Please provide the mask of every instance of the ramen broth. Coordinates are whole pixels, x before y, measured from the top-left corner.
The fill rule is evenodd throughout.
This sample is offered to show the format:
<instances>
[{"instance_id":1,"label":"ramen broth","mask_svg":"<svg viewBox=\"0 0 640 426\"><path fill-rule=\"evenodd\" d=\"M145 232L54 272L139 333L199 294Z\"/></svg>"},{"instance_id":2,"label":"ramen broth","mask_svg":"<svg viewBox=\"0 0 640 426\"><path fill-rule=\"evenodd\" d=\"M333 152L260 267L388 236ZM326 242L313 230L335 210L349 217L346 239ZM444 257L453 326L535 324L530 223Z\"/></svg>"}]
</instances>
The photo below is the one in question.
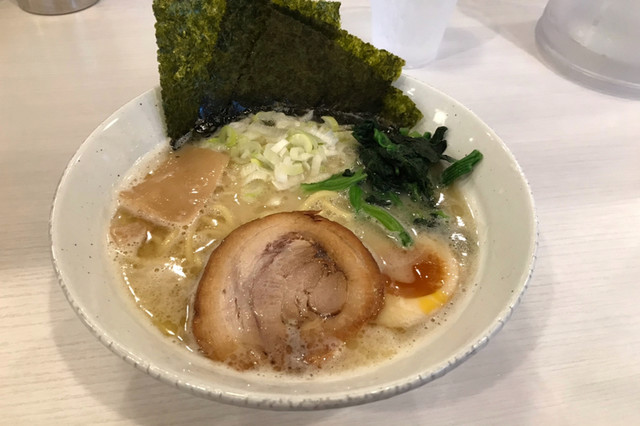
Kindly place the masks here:
<instances>
[{"instance_id":1,"label":"ramen broth","mask_svg":"<svg viewBox=\"0 0 640 426\"><path fill-rule=\"evenodd\" d=\"M280 212L303 210L319 211L321 215L350 229L370 251L382 269L393 266L394 254L406 251L378 223L356 214L345 194L323 191L308 195L297 187L281 191L267 185L257 188L249 198L241 178L241 165L230 162L220 178L213 196L206 203L193 223L180 226L157 225L134 216L114 203L109 242L110 254L125 289L130 295L139 309L158 330L193 352L198 352L198 346L190 330L193 310L193 300L200 276L212 251L235 228L254 219ZM369 365L389 358L409 347L437 325L468 288L477 249L477 236L472 212L463 196L454 185L435 194L439 208L448 215L447 225L430 228L413 226L409 223L403 223L418 245L422 239L436 241L450 248L459 272L457 288L454 294L443 300L444 307L422 315L419 323L408 327L389 327L373 322L365 326L356 338L348 342L333 359L322 365L324 371L336 371ZM133 167L117 190L115 200L120 192L134 186L172 154L164 145L146 156ZM125 229L141 227L145 230L143 241L121 243L112 230L119 227ZM329 170L340 171L353 165L354 155L330 157L326 166Z\"/></svg>"}]
</instances>

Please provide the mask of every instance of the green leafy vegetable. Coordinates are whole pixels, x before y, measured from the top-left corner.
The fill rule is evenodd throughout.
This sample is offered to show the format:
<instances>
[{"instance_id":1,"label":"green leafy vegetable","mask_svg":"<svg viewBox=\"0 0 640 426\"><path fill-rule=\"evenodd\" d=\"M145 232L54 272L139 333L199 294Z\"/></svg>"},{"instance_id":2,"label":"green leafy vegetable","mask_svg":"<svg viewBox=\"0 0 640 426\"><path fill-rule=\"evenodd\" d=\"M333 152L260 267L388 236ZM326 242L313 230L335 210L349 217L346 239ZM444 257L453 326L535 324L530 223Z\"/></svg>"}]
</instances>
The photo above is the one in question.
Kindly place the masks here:
<instances>
[{"instance_id":1,"label":"green leafy vegetable","mask_svg":"<svg viewBox=\"0 0 640 426\"><path fill-rule=\"evenodd\" d=\"M393 217L388 211L380 207L371 205L366 203L362 205L362 209L364 212L378 221L389 231L398 233L402 245L406 247L413 244L413 240L409 234L398 220Z\"/></svg>"},{"instance_id":2,"label":"green leafy vegetable","mask_svg":"<svg viewBox=\"0 0 640 426\"><path fill-rule=\"evenodd\" d=\"M413 223L416 225L420 225L428 227L434 227L438 225L442 220L450 218L443 211L439 210L435 210L430 213L427 217L419 216L414 218Z\"/></svg>"},{"instance_id":3,"label":"green leafy vegetable","mask_svg":"<svg viewBox=\"0 0 640 426\"><path fill-rule=\"evenodd\" d=\"M332 191L341 191L347 189L357 182L364 180L367 176L361 169L352 174L350 173L342 173L336 174L323 181L309 184L302 184L301 187L305 192L315 192L323 190Z\"/></svg>"},{"instance_id":4,"label":"green leafy vegetable","mask_svg":"<svg viewBox=\"0 0 640 426\"><path fill-rule=\"evenodd\" d=\"M431 213L431 215L435 217L443 218L444 219L448 219L449 217L448 215L441 210L437 210Z\"/></svg>"},{"instance_id":5,"label":"green leafy vegetable","mask_svg":"<svg viewBox=\"0 0 640 426\"><path fill-rule=\"evenodd\" d=\"M470 154L452 164L446 169L443 172L441 178L444 185L449 185L459 178L471 172L476 164L482 160L483 156L478 150L473 150Z\"/></svg>"},{"instance_id":6,"label":"green leafy vegetable","mask_svg":"<svg viewBox=\"0 0 640 426\"><path fill-rule=\"evenodd\" d=\"M403 246L406 247L413 244L413 240L409 234L398 220L386 210L380 207L363 202L363 192L361 187L354 183L349 189L349 199L351 204L357 212L362 211L382 224L389 232L397 233Z\"/></svg>"},{"instance_id":7,"label":"green leafy vegetable","mask_svg":"<svg viewBox=\"0 0 640 426\"><path fill-rule=\"evenodd\" d=\"M429 169L439 163L447 146L445 138L446 127L439 127L431 137L429 133L415 137L409 136L409 131L400 132L392 128L383 128L375 121L366 121L354 127L353 134L359 144L359 156L364 166L368 176L367 181L374 191L381 193L402 193L407 194L415 201L422 201L433 206L433 186L429 174Z\"/></svg>"},{"instance_id":8,"label":"green leafy vegetable","mask_svg":"<svg viewBox=\"0 0 640 426\"><path fill-rule=\"evenodd\" d=\"M398 206L402 204L402 202L397 194L393 192L377 192L375 193L371 193L367 195L366 200L368 203L385 207L393 205L394 206Z\"/></svg>"},{"instance_id":9,"label":"green leafy vegetable","mask_svg":"<svg viewBox=\"0 0 640 426\"><path fill-rule=\"evenodd\" d=\"M397 151L398 149L398 145L394 144L389 138L389 137L382 132L377 129L374 129L374 138L382 148L386 149L388 151Z\"/></svg>"},{"instance_id":10,"label":"green leafy vegetable","mask_svg":"<svg viewBox=\"0 0 640 426\"><path fill-rule=\"evenodd\" d=\"M384 128L374 121L368 120L355 126L352 133L359 143L358 153L367 174L366 184L371 187L372 193L367 198L367 202L381 206L398 205L399 200L396 194L407 194L413 201L422 203L431 209L435 209L434 188L441 183L448 186L456 179L470 172L482 158L482 154L476 150L461 160L457 161L444 153L447 147L446 134L447 128L443 126L437 128L433 133L427 132L423 134L404 128ZM415 223L431 226L440 214L427 218L416 218ZM434 177L442 161L452 163L442 174L439 179ZM391 195L395 195L395 201Z\"/></svg>"},{"instance_id":11,"label":"green leafy vegetable","mask_svg":"<svg viewBox=\"0 0 640 426\"><path fill-rule=\"evenodd\" d=\"M349 199L351 204L358 213L363 207L363 193L362 189L359 185L355 184L349 188Z\"/></svg>"}]
</instances>

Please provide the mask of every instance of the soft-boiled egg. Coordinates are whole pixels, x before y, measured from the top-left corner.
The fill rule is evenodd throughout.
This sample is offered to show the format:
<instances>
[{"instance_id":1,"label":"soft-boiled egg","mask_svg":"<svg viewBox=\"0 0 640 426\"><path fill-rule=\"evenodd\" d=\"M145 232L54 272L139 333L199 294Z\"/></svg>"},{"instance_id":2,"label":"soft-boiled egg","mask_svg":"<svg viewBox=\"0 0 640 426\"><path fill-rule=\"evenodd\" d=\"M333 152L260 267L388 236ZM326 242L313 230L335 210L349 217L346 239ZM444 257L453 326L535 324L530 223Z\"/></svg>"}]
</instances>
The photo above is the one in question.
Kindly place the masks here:
<instances>
[{"instance_id":1,"label":"soft-boiled egg","mask_svg":"<svg viewBox=\"0 0 640 426\"><path fill-rule=\"evenodd\" d=\"M377 259L382 271L387 276L385 303L376 320L377 324L393 328L407 328L424 321L425 316L431 316L443 307L450 299L457 287L459 274L457 261L445 239L433 238L422 238L415 243L414 247L408 250L400 248L394 244L385 245L377 251Z\"/></svg>"}]
</instances>

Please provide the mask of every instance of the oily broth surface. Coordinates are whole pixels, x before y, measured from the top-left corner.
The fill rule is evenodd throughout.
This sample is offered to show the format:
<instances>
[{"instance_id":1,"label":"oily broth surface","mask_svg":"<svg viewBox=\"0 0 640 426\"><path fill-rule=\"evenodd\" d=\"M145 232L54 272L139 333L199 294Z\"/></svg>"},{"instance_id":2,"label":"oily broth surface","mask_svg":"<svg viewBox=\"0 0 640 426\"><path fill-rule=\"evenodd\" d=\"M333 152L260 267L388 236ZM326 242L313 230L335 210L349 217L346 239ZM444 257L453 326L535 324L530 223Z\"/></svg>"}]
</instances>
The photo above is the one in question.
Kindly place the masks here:
<instances>
[{"instance_id":1,"label":"oily broth surface","mask_svg":"<svg viewBox=\"0 0 640 426\"><path fill-rule=\"evenodd\" d=\"M319 210L322 215L345 226L357 235L376 258L376 242L388 237L384 230L374 222L355 216L346 196L334 193L317 193L309 196L296 189L279 193L274 190L249 201L242 197L237 165L230 164L221 179L213 197L202 210L199 219L190 226L171 228L156 226L148 233L147 240L140 248L119 248L110 240L109 253L124 288L148 321L164 334L191 351L197 351L198 346L190 330L193 301L199 278L210 254L226 235L239 226L254 219L278 212L301 210ZM439 207L451 217L449 227L439 227L429 231L429 237L439 239L450 245L460 269L458 291L436 315L425 315L423 323L407 330L393 329L370 323L332 359L323 364L322 369L308 369L303 376L309 377L357 370L392 358L401 351L408 351L416 342L423 341L459 306L465 305L460 299L470 295L472 277L477 249L477 236L473 214L462 194L454 189L448 189L440 195ZM169 155L164 146L147 155L133 167L116 194L138 183ZM114 221L134 220L114 205ZM419 238L426 231L406 226L413 236ZM276 374L266 367L258 371L259 374Z\"/></svg>"},{"instance_id":2,"label":"oily broth surface","mask_svg":"<svg viewBox=\"0 0 640 426\"><path fill-rule=\"evenodd\" d=\"M267 194L254 202L245 202L240 195L240 184L237 180L237 166L230 164L220 180L212 200L205 205L198 219L191 226L152 226L146 241L140 246L118 247L111 237L108 245L117 273L138 307L161 332L194 349L197 345L190 331L191 309L198 281L210 254L226 235L239 226L254 219L277 212L298 210L302 199L302 195L292 192L274 198ZM170 155L165 146L158 150L150 153L135 165L116 192L112 222L127 223L138 220L117 206L117 194L135 185Z\"/></svg>"},{"instance_id":3,"label":"oily broth surface","mask_svg":"<svg viewBox=\"0 0 640 426\"><path fill-rule=\"evenodd\" d=\"M422 343L436 334L449 319L454 317L465 305L475 286L472 282L477 259L478 242L476 226L472 210L461 192L451 186L435 196L440 200L437 206L450 216L450 226L426 230L402 224L417 241L421 238L432 238L449 245L459 268L459 278L457 290L442 308L434 314L424 316L422 323L407 329L393 329L372 323L363 328L360 333L343 347L335 358L327 361L321 368L311 372L314 377L359 370L392 359L400 353L407 353L414 345ZM381 267L381 258L376 254L380 247L379 242L389 238L387 233L377 224L369 220L347 216L340 212L352 211L347 196L334 194L314 203L305 202L304 207L321 210L322 215L343 225L352 231L370 251Z\"/></svg>"}]
</instances>

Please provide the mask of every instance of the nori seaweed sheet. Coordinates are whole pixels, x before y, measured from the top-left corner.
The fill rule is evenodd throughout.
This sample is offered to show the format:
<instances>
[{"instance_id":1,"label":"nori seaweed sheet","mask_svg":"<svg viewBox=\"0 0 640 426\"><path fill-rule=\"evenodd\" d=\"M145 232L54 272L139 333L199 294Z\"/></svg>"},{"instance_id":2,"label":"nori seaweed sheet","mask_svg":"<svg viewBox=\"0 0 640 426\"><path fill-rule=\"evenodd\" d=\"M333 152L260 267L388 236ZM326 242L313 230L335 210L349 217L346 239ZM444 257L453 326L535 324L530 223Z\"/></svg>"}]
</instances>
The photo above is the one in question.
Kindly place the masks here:
<instances>
[{"instance_id":1,"label":"nori seaweed sheet","mask_svg":"<svg viewBox=\"0 0 640 426\"><path fill-rule=\"evenodd\" d=\"M400 74L404 61L388 52L377 49L339 28L339 3L307 0L154 0L162 95L168 135L175 140L191 130L196 122L219 122L219 116L240 111L245 107L254 109L277 104L299 109L312 108L348 113L378 114L381 120L400 127L410 127L423 116L410 99L390 85Z\"/></svg>"},{"instance_id":2,"label":"nori seaweed sheet","mask_svg":"<svg viewBox=\"0 0 640 426\"><path fill-rule=\"evenodd\" d=\"M209 91L208 84L210 77L208 66L215 52L212 47L216 44L220 23L225 13L227 0L183 0L178 2L170 0L161 0L153 2L153 10L156 17L156 37L157 41L160 82L168 135L173 138L179 137L192 127L197 116L202 100L202 94Z\"/></svg>"},{"instance_id":3,"label":"nori seaweed sheet","mask_svg":"<svg viewBox=\"0 0 640 426\"><path fill-rule=\"evenodd\" d=\"M281 9L281 11L292 13L293 15L307 24L319 28L331 28L336 30L340 28L340 15L339 10L341 5L339 2L329 1L292 0L291 0L271 0L271 3Z\"/></svg>"},{"instance_id":4,"label":"nori seaweed sheet","mask_svg":"<svg viewBox=\"0 0 640 426\"><path fill-rule=\"evenodd\" d=\"M341 110L371 112L379 111L382 106L382 99L372 96L371 93L385 93L388 83L378 76L374 69L361 61L353 59L352 55L322 33L279 11L271 10L264 29L255 44L247 65L235 88L234 99L244 105L255 105L266 104L274 100L285 104L319 106Z\"/></svg>"}]
</instances>

